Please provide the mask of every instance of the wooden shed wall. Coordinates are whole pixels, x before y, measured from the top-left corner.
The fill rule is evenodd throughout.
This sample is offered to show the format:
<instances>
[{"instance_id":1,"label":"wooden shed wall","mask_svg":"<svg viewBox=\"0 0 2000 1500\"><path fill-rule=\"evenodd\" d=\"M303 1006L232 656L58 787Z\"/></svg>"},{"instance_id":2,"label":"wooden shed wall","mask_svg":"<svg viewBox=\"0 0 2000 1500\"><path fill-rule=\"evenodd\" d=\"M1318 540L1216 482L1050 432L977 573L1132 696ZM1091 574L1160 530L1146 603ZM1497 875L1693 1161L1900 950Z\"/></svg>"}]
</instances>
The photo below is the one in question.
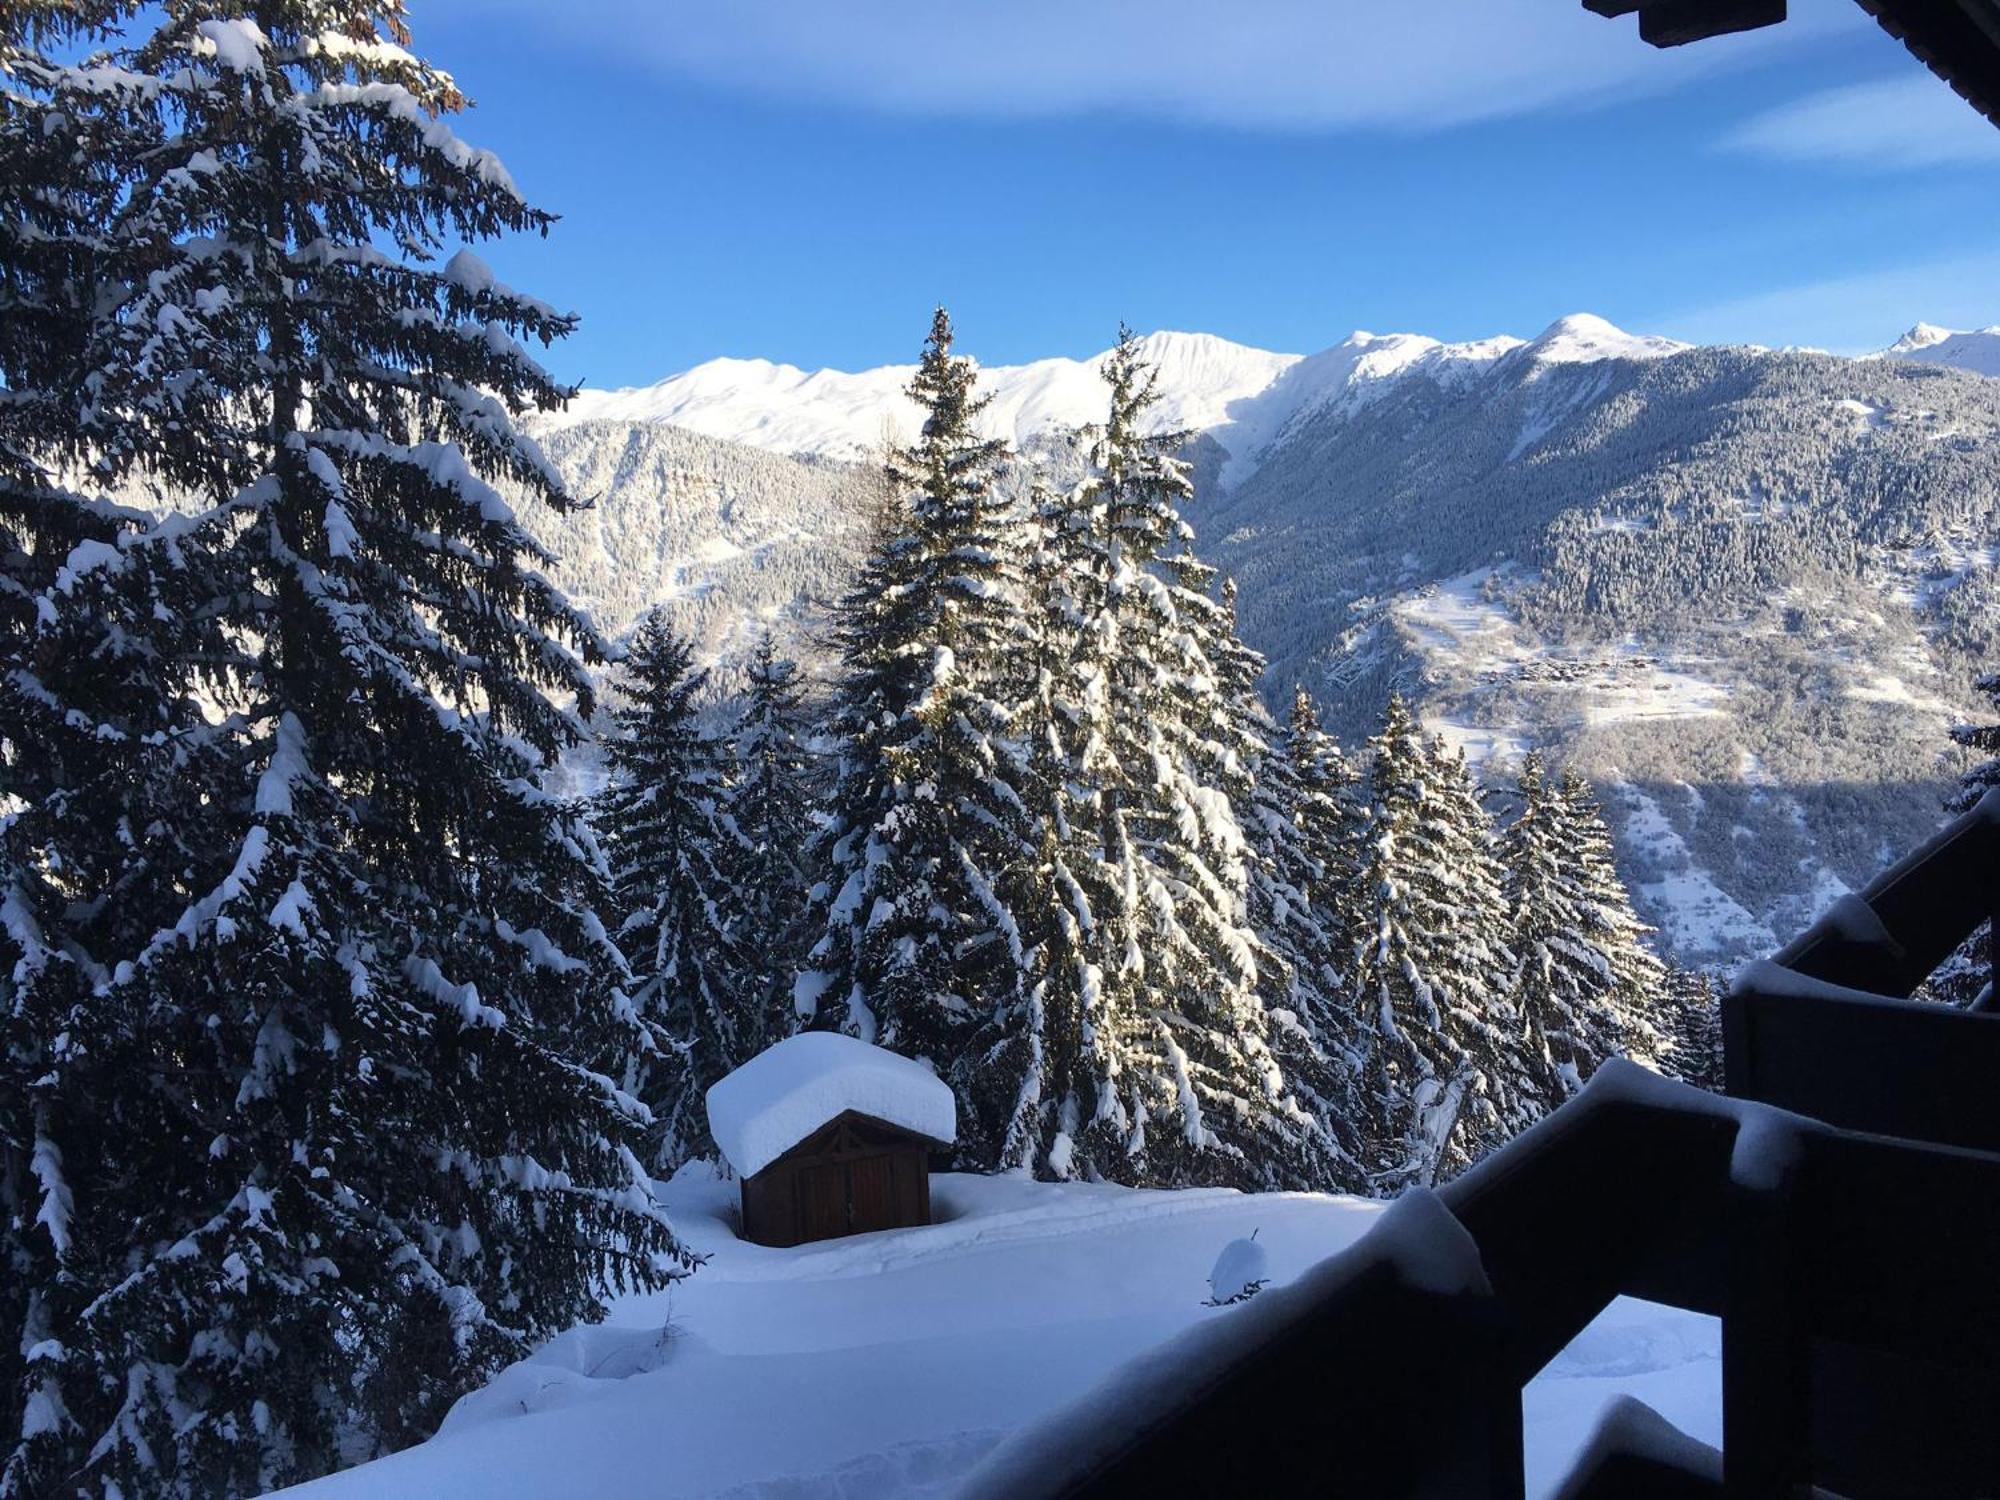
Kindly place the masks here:
<instances>
[{"instance_id":1,"label":"wooden shed wall","mask_svg":"<svg viewBox=\"0 0 2000 1500\"><path fill-rule=\"evenodd\" d=\"M743 1237L757 1244L784 1246L876 1230L917 1226L930 1223L929 1155L933 1142L868 1117L847 1113L758 1173L742 1181Z\"/></svg>"}]
</instances>

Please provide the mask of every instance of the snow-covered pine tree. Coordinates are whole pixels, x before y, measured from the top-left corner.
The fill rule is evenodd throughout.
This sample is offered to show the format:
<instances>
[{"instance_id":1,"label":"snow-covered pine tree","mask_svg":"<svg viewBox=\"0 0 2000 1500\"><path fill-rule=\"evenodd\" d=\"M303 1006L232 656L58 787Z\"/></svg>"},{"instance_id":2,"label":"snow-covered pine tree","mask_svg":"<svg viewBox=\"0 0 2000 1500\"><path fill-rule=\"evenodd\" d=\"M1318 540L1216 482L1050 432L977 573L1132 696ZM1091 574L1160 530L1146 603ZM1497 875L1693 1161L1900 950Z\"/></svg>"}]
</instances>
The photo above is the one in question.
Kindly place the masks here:
<instances>
[{"instance_id":1,"label":"snow-covered pine tree","mask_svg":"<svg viewBox=\"0 0 2000 1500\"><path fill-rule=\"evenodd\" d=\"M1720 1006L1721 988L1714 977L1704 971L1670 967L1662 983L1665 1048L1661 1061L1662 1070L1675 1078L1713 1092L1721 1092L1724 1085L1724 1057Z\"/></svg>"},{"instance_id":2,"label":"snow-covered pine tree","mask_svg":"<svg viewBox=\"0 0 2000 1500\"><path fill-rule=\"evenodd\" d=\"M1646 939L1651 930L1639 917L1617 868L1612 837L1590 782L1574 767L1565 768L1559 784L1557 802L1579 894L1584 898L1584 937L1602 960L1602 984L1598 1003L1611 1019L1610 1041L1619 1054L1647 1066L1657 1066L1666 1044L1660 1028L1659 1011L1666 969Z\"/></svg>"},{"instance_id":3,"label":"snow-covered pine tree","mask_svg":"<svg viewBox=\"0 0 2000 1500\"><path fill-rule=\"evenodd\" d=\"M807 1024L831 1025L930 1063L967 1097L959 1067L973 1035L997 1011L1017 1004L1024 979L1020 931L1005 892L1031 855L1034 834L1017 786L1022 774L1014 720L1023 686L1025 518L995 488L1002 446L978 435L974 364L954 354L949 314L939 308L909 393L926 414L917 440L891 457L902 529L886 529L841 608L836 630L842 657L833 724L844 748L826 829L820 898L824 929L794 987L794 1003ZM976 1129L983 1112L968 1106L961 1159L985 1165L999 1148Z\"/></svg>"},{"instance_id":4,"label":"snow-covered pine tree","mask_svg":"<svg viewBox=\"0 0 2000 1500\"><path fill-rule=\"evenodd\" d=\"M107 36L135 5L109 0L21 0L0 10L0 219L0 364L8 378L0 393L0 473L7 483L4 521L13 529L41 530L31 504L39 493L43 466L52 451L75 455L80 415L66 398L80 371L76 366L89 335L97 283L116 269L118 243L102 232L119 189L115 173L102 171L95 157L106 147L72 125L60 103L64 90L77 87L84 70L58 61L53 52L77 50ZM101 127L124 155L126 122L113 119ZM9 572L27 559L10 547Z\"/></svg>"},{"instance_id":5,"label":"snow-covered pine tree","mask_svg":"<svg viewBox=\"0 0 2000 1500\"><path fill-rule=\"evenodd\" d=\"M235 6L167 0L156 32L120 59L119 86L68 100L88 141L101 114L144 109L158 138L144 163L101 163L120 177L119 233L144 246L150 274L123 299L103 298L89 338L84 437L114 477L146 477L215 509L124 546L91 549L51 607L87 617L80 593L149 569L205 591L186 613L212 623L223 647L199 663L213 753L177 769L140 838L179 908L143 946L92 956L105 975L90 1004L131 1020L91 1077L107 1120L88 1162L66 1164L73 1211L101 1237L87 1268L106 1277L65 1335L67 1357L88 1366L25 1486L156 1495L250 1494L425 1434L454 1396L555 1330L599 1315L610 1287L655 1284L687 1265L632 1151L644 1112L599 1071L633 1045L638 1022L613 985L620 965L596 915L600 865L580 811L543 791L543 770L580 735L595 636L536 570L543 558L481 475L508 475L559 507L571 502L512 416L564 396L515 341L560 335L568 319L498 283L467 250L436 264L449 242L546 227L493 157L464 145L441 118L464 103L450 79L410 53L396 0L278 0Z\"/></svg>"},{"instance_id":6,"label":"snow-covered pine tree","mask_svg":"<svg viewBox=\"0 0 2000 1500\"><path fill-rule=\"evenodd\" d=\"M1284 728L1285 752L1300 789L1298 821L1315 864L1315 879L1323 893L1319 903L1329 909L1343 963L1352 946L1352 933L1338 925L1349 919L1339 903L1352 891L1352 878L1361 856L1366 814L1360 800L1362 778L1333 736L1324 731L1316 704L1303 685L1298 685Z\"/></svg>"},{"instance_id":7,"label":"snow-covered pine tree","mask_svg":"<svg viewBox=\"0 0 2000 1500\"><path fill-rule=\"evenodd\" d=\"M967 1044L960 1072L967 1085L967 1113L986 1165L999 1170L1025 1168L1060 1179L1080 1171L1073 1144L1096 1099L1111 1089L1101 1046L1104 979L1096 912L1111 907L1110 870L1097 835L1095 778L1104 762L1104 694L1078 689L1094 663L1082 625L1100 616L1104 581L1087 534L1091 512L1051 493L1037 480L1030 489L1024 618L1030 637L1022 658L1028 669L1015 727L1025 747L1020 790L1035 844L1008 887L1018 916L1021 980L982 1021Z\"/></svg>"},{"instance_id":8,"label":"snow-covered pine tree","mask_svg":"<svg viewBox=\"0 0 2000 1500\"><path fill-rule=\"evenodd\" d=\"M96 218L87 175L78 170L55 125L51 100L60 70L43 48L71 44L94 29L85 12L45 2L0 11L0 1495L26 1494L64 1416L64 1349L55 1334L74 1310L61 1306L73 1221L65 1158L78 1148L65 1110L70 1050L57 1044L76 1020L87 985L62 931L66 902L44 857L46 838L26 826L66 783L65 760L78 749L104 749L94 736L69 736L69 695L46 679L64 659L37 662L38 601L75 545L87 540L103 545L117 533L119 518L60 487L50 470L65 428L54 386L89 326L78 268L88 265L86 230Z\"/></svg>"},{"instance_id":9,"label":"snow-covered pine tree","mask_svg":"<svg viewBox=\"0 0 2000 1500\"><path fill-rule=\"evenodd\" d=\"M1553 1108L1572 1093L1611 1055L1630 1055L1653 1062L1661 1047L1651 1016L1659 1004L1664 969L1643 944L1643 931L1610 861L1610 841L1586 781L1572 771L1553 783L1539 752L1529 753L1517 782L1518 809L1501 842L1515 964L1514 1000L1521 1012L1524 1051L1540 1107Z\"/></svg>"},{"instance_id":10,"label":"snow-covered pine tree","mask_svg":"<svg viewBox=\"0 0 2000 1500\"><path fill-rule=\"evenodd\" d=\"M41 601L60 603L8 645L0 786L11 806L0 829L0 1349L0 1497L51 1494L75 1469L77 1432L104 1415L105 1380L80 1329L94 1297L123 1276L134 1195L143 1202L155 1188L128 1168L130 1154L154 1129L155 1102L133 1081L156 1076L159 1056L146 1011L113 994L118 962L178 918L186 900L176 877L202 836L179 825L188 784L214 783L230 728L205 721L184 664L222 646L209 622L183 608L186 569L155 567L158 533L120 532L124 567L57 579Z\"/></svg>"},{"instance_id":11,"label":"snow-covered pine tree","mask_svg":"<svg viewBox=\"0 0 2000 1500\"><path fill-rule=\"evenodd\" d=\"M70 758L95 751L100 764L108 738L92 733L94 711L75 711L57 678L75 659L55 643L38 637L48 613L44 598L77 548L112 546L120 532L145 523L144 517L72 490L63 480L88 461L79 433L79 356L89 336L95 284L110 257L100 231L116 187L103 182L65 130L59 95L78 72L55 61L49 49L83 46L115 25L125 7L26 0L0 11L0 759L5 895L0 941L10 945L1 984L19 984L23 960L36 967L53 954L27 886L44 874L18 835L21 816L79 777L69 772ZM0 1131L0 1153L33 1135ZM13 1173L0 1177L11 1221ZM23 1095L11 1088L0 1096L0 1110L20 1102ZM0 1005L0 1020L17 1014L16 1004Z\"/></svg>"},{"instance_id":12,"label":"snow-covered pine tree","mask_svg":"<svg viewBox=\"0 0 2000 1500\"><path fill-rule=\"evenodd\" d=\"M1078 1038L1072 1062L1050 1049L1042 1159L1053 1171L1165 1185L1205 1182L1293 1185L1323 1176L1325 1140L1287 1086L1269 1040L1260 966L1274 959L1250 925L1252 850L1238 814L1253 789L1262 715L1238 691L1262 664L1240 675L1231 612L1212 592L1214 574L1194 556L1180 509L1192 494L1178 434L1148 431L1158 392L1137 340L1125 330L1104 371L1111 395L1107 422L1091 436L1087 479L1049 521L1070 584L1057 605L1066 622L1068 663L1053 696L1075 790L1063 819L1065 922L1074 917L1076 1020L1049 1021L1049 1034Z\"/></svg>"},{"instance_id":13,"label":"snow-covered pine tree","mask_svg":"<svg viewBox=\"0 0 2000 1500\"><path fill-rule=\"evenodd\" d=\"M1572 855L1562 841L1566 828L1540 752L1527 754L1516 781L1517 809L1501 841L1512 950L1517 963L1511 992L1521 1013L1523 1053L1533 1086L1544 1108L1553 1108L1576 1089L1601 1060L1615 1050L1606 1017L1594 1004L1598 987L1607 977L1601 968L1601 956L1583 937L1586 924Z\"/></svg>"},{"instance_id":14,"label":"snow-covered pine tree","mask_svg":"<svg viewBox=\"0 0 2000 1500\"><path fill-rule=\"evenodd\" d=\"M735 731L736 781L730 797L730 815L741 838L734 880L753 950L750 955L754 989L766 1011L765 1036L772 1041L788 1032L789 987L800 960L810 878L807 851L812 839L819 784L819 758L811 743L814 734L798 664L779 655L772 635L766 631L753 654Z\"/></svg>"},{"instance_id":15,"label":"snow-covered pine tree","mask_svg":"<svg viewBox=\"0 0 2000 1500\"><path fill-rule=\"evenodd\" d=\"M1359 1024L1366 1026L1368 1138L1376 1181L1388 1191L1409 1183L1428 1184L1470 1162L1487 1146L1523 1123L1518 1032L1508 999L1512 965L1505 941L1501 878L1489 822L1462 763L1426 743L1416 718L1399 694L1391 698L1371 747L1368 820L1352 898L1355 934L1351 979Z\"/></svg>"},{"instance_id":16,"label":"snow-covered pine tree","mask_svg":"<svg viewBox=\"0 0 2000 1500\"><path fill-rule=\"evenodd\" d=\"M106 231L119 191L115 163L135 159L156 136L126 110L79 118L69 103L119 88L110 68L55 61L46 47L74 49L107 35L132 5L36 0L0 10L0 764L10 824L29 808L39 837L50 837L48 798L95 782L95 807L73 832L115 827L104 774L129 762L133 731L171 729L176 683L165 654L169 606L153 573L133 568L111 588L76 564L109 552L152 518L90 492L97 449L126 440L110 421L85 438L85 358L101 302L112 302L137 274L143 253L130 238ZM8 880L80 879L87 862L74 850L21 860ZM90 608L59 619L48 596L91 591Z\"/></svg>"},{"instance_id":17,"label":"snow-covered pine tree","mask_svg":"<svg viewBox=\"0 0 2000 1500\"><path fill-rule=\"evenodd\" d=\"M107 228L119 195L118 163L136 160L158 137L135 111L86 107L131 86L98 61L58 63L45 48L74 49L109 35L133 4L28 0L0 11L0 769L14 849L40 838L46 847L13 863L6 878L19 910L71 928L55 947L76 949L75 923L122 915L95 909L86 892L108 880L71 838L101 838L116 865L132 861L131 838L118 833L115 775L129 772L136 742L198 724L177 659L214 643L175 611L193 593L179 572L149 567L145 556L113 577L89 566L152 525L148 513L110 503L95 491L103 453L131 442L116 413L96 415L85 380L87 351L103 305L113 305L143 271L144 246ZM64 888L52 907L39 904L16 880ZM86 596L89 604L57 612L53 599Z\"/></svg>"},{"instance_id":18,"label":"snow-covered pine tree","mask_svg":"<svg viewBox=\"0 0 2000 1500\"><path fill-rule=\"evenodd\" d=\"M134 1079L158 1068L136 1014L104 996L116 962L177 917L186 899L175 883L185 843L170 817L228 730L203 714L191 665L227 654L215 626L196 609L213 585L172 550L172 531L93 492L103 459L131 442L120 413L102 414L84 431L94 400L86 384L86 357L101 310L119 305L148 264L144 244L113 227L123 171L159 139L159 123L122 104L138 82L95 60L57 61L48 48L72 53L108 36L134 5L34 2L0 9L0 810L0 1497L55 1494L71 1481L78 1435L103 1406L104 1388L78 1330L92 1297L128 1270L121 1257L131 1204L102 1189L121 1180L113 1161L152 1126Z\"/></svg>"},{"instance_id":19,"label":"snow-covered pine tree","mask_svg":"<svg viewBox=\"0 0 2000 1500\"><path fill-rule=\"evenodd\" d=\"M76 573L66 565L35 599L40 615L7 639L0 704L0 792L9 806L0 827L0 1269L0 1496L41 1495L73 1469L73 1422L86 1421L103 1384L75 1330L94 1295L119 1277L131 1193L149 1192L114 1163L152 1129L151 1108L132 1080L158 1071L145 1015L105 993L117 980L116 964L180 915L179 864L194 844L176 823L188 779L199 783L215 771L228 728L205 720L185 663L222 646L210 623L185 608L187 569L157 567L158 534L134 526L111 542L85 542L71 557L125 556L125 566Z\"/></svg>"},{"instance_id":20,"label":"snow-covered pine tree","mask_svg":"<svg viewBox=\"0 0 2000 1500\"><path fill-rule=\"evenodd\" d=\"M1367 800L1352 892L1343 904L1354 922L1349 973L1363 1048L1363 1158L1373 1181L1388 1193L1404 1185L1415 1148L1411 1117L1413 1092L1435 1076L1443 1019L1426 973L1436 915L1429 870L1439 857L1424 823L1424 744L1418 724L1399 693L1386 706L1378 733L1367 742Z\"/></svg>"},{"instance_id":21,"label":"snow-covered pine tree","mask_svg":"<svg viewBox=\"0 0 2000 1500\"><path fill-rule=\"evenodd\" d=\"M1347 973L1354 943L1349 905L1361 845L1362 813L1354 794L1358 778L1334 740L1323 729L1310 695L1299 685L1282 732L1259 767L1252 826L1262 859L1253 908L1260 931L1283 958L1288 993L1271 998L1274 1048L1292 1088L1328 1134L1328 1183L1343 1190L1366 1191L1360 1122L1365 1118L1362 1039L1356 1026Z\"/></svg>"},{"instance_id":22,"label":"snow-covered pine tree","mask_svg":"<svg viewBox=\"0 0 2000 1500\"><path fill-rule=\"evenodd\" d=\"M623 1083L653 1111L649 1161L662 1177L690 1158L715 1154L704 1107L707 1088L768 1045L773 1029L750 955L751 934L736 878L748 852L730 813L735 768L729 744L699 722L707 674L693 666L691 646L654 609L635 630L619 675L624 701L613 711L617 731L604 742L611 775L594 815L610 862L616 940L632 972L627 992L647 1027L650 1047L632 1057Z\"/></svg>"},{"instance_id":23,"label":"snow-covered pine tree","mask_svg":"<svg viewBox=\"0 0 2000 1500\"><path fill-rule=\"evenodd\" d=\"M1455 909L1447 924L1459 953L1462 979L1444 988L1445 1016L1467 1085L1457 1111L1459 1126L1457 1143L1470 1161L1510 1139L1543 1113L1524 1056L1522 1017L1514 1003L1511 983L1515 967L1504 892L1505 871L1499 857L1499 831L1464 754L1434 736L1429 747L1430 803L1437 811L1447 863L1456 881ZM1451 1171L1465 1163L1449 1160Z\"/></svg>"},{"instance_id":24,"label":"snow-covered pine tree","mask_svg":"<svg viewBox=\"0 0 2000 1500\"><path fill-rule=\"evenodd\" d=\"M1310 1185L1348 1191L1366 1190L1359 1134L1360 1064L1345 987L1345 957L1334 871L1350 852L1317 840L1341 819L1323 784L1309 784L1309 778L1339 773L1326 754L1339 755L1322 731L1303 692L1294 695L1294 724L1280 731L1257 693L1265 662L1236 635L1234 580L1223 580L1222 601L1229 628L1222 650L1224 681L1241 742L1255 744L1253 769L1233 776L1233 793L1250 844L1250 922L1269 954L1259 965L1259 990L1269 1022L1270 1045L1292 1093L1323 1132L1323 1149L1313 1154L1320 1171ZM1302 766L1292 759L1294 726L1309 754L1322 758L1320 765Z\"/></svg>"}]
</instances>

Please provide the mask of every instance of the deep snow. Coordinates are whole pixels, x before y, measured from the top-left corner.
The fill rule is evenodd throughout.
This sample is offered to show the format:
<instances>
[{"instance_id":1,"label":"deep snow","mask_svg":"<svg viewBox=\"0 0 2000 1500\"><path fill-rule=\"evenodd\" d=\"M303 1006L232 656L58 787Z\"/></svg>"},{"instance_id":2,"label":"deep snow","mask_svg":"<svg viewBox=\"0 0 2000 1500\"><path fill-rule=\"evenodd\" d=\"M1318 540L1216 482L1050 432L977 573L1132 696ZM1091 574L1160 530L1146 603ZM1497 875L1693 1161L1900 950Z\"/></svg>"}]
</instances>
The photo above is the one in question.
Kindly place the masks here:
<instances>
[{"instance_id":1,"label":"deep snow","mask_svg":"<svg viewBox=\"0 0 2000 1500\"><path fill-rule=\"evenodd\" d=\"M753 1176L843 1113L856 1112L949 1145L956 1140L956 1099L951 1089L923 1064L837 1032L801 1032L776 1043L708 1088L705 1101L711 1132L725 1159L743 1176Z\"/></svg>"},{"instance_id":2,"label":"deep snow","mask_svg":"<svg viewBox=\"0 0 2000 1500\"><path fill-rule=\"evenodd\" d=\"M713 1258L673 1291L619 1301L604 1326L573 1330L459 1403L436 1438L416 1448L289 1492L306 1500L537 1500L541 1497L626 1496L796 1500L824 1496L877 1500L950 1495L1001 1439L1078 1398L1127 1359L1202 1320L1244 1315L1261 1301L1211 1308L1208 1276L1222 1248L1254 1233L1278 1287L1365 1233L1382 1205L1311 1194L1244 1195L1222 1190L1163 1192L958 1175L933 1177L936 1225L782 1250L744 1245L732 1233L737 1188L697 1168L664 1187L681 1236ZM1611 1400L1630 1392L1697 1439L1720 1441L1719 1338L1714 1320L1629 1300L1617 1302L1539 1376L1523 1395L1530 1495L1551 1495Z\"/></svg>"}]
</instances>

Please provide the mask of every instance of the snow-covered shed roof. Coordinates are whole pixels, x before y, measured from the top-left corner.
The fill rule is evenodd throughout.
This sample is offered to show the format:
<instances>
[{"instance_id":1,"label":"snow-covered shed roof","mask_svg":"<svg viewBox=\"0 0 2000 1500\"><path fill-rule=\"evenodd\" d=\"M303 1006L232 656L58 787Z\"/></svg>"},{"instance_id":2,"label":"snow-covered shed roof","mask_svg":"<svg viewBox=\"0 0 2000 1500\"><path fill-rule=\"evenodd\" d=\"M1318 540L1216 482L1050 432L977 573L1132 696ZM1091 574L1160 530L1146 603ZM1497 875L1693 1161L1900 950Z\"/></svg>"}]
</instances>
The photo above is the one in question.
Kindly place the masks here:
<instances>
[{"instance_id":1,"label":"snow-covered shed roof","mask_svg":"<svg viewBox=\"0 0 2000 1500\"><path fill-rule=\"evenodd\" d=\"M956 1139L956 1112L953 1091L920 1063L837 1032L805 1032L776 1043L710 1087L705 1096L710 1128L717 1145L739 1176L751 1177L844 1113L852 1111L946 1144Z\"/></svg>"}]
</instances>

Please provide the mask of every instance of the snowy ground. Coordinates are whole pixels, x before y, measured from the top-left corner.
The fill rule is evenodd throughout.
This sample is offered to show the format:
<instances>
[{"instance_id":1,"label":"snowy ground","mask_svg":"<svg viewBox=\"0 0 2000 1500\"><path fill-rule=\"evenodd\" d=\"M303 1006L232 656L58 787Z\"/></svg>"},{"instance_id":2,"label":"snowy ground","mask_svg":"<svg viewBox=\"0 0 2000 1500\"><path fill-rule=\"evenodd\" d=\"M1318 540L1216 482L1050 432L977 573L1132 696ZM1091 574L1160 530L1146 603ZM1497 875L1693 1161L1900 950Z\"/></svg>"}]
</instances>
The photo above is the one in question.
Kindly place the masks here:
<instances>
[{"instance_id":1,"label":"snowy ground","mask_svg":"<svg viewBox=\"0 0 2000 1500\"><path fill-rule=\"evenodd\" d=\"M1725 892L1690 856L1686 844L1656 799L1632 784L1619 781L1616 794L1623 810L1622 839L1626 847L1642 851L1658 876L1634 886L1633 893L1662 934L1666 950L1692 961L1751 951L1767 951L1780 946L1774 930ZM1752 776L1761 775L1761 764L1750 754L1745 767ZM1682 783L1681 795L1698 801L1701 793Z\"/></svg>"},{"instance_id":2,"label":"snowy ground","mask_svg":"<svg viewBox=\"0 0 2000 1500\"><path fill-rule=\"evenodd\" d=\"M1129 1358L1201 1319L1232 1316L1232 1308L1205 1308L1206 1278L1222 1246L1255 1230L1279 1284L1351 1243L1372 1224L1378 1205L1308 1194L1246 1196L1222 1191L1156 1192L951 1175L932 1179L938 1225L780 1251L742 1244L732 1231L735 1185L684 1175L666 1189L680 1231L713 1259L673 1293L624 1299L603 1327L572 1331L459 1404L437 1437L420 1447L290 1492L314 1500L527 1500L553 1496L729 1497L733 1500L884 1500L949 1495L1000 1438L1080 1395ZM1524 1400L1530 1495L1551 1494L1609 1400L1629 1391L1705 1442L1720 1440L1719 1343L1714 1320L1627 1300L1614 1305L1528 1388Z\"/></svg>"}]
</instances>

